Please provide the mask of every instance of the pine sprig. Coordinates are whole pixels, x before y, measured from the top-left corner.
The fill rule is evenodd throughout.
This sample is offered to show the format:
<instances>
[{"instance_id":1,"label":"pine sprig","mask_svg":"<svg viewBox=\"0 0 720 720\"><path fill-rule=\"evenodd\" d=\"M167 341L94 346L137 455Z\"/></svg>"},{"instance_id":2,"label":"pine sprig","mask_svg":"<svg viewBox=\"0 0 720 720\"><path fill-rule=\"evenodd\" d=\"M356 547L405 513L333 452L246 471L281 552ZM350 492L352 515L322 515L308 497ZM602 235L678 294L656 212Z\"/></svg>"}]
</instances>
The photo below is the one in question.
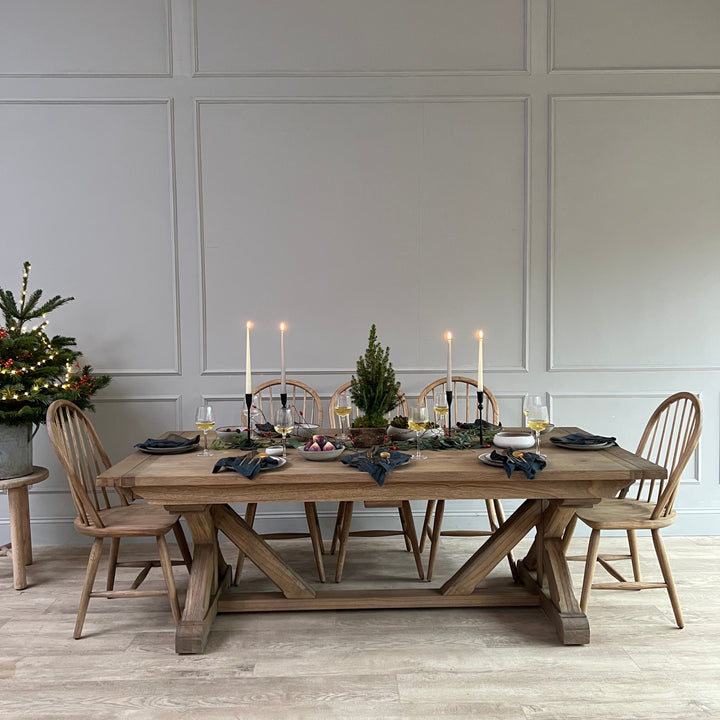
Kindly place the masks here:
<instances>
[{"instance_id":1,"label":"pine sprig","mask_svg":"<svg viewBox=\"0 0 720 720\"><path fill-rule=\"evenodd\" d=\"M380 427L386 424L385 416L403 400L399 394L400 382L396 381L394 370L389 358L389 347L383 349L377 338L376 327L374 323L370 330L367 348L363 356L358 359L356 366L357 377L353 376L351 380L350 394L356 406L363 415L352 424L356 427Z\"/></svg>"}]
</instances>

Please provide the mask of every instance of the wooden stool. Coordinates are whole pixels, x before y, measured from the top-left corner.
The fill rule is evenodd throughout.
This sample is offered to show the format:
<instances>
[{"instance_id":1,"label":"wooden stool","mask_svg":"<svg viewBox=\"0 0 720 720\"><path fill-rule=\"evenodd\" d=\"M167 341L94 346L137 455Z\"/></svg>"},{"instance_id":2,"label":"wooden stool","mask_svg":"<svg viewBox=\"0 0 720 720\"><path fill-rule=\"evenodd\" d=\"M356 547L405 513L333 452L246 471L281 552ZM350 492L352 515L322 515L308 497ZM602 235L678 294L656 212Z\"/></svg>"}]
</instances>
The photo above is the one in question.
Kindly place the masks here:
<instances>
[{"instance_id":1,"label":"wooden stool","mask_svg":"<svg viewBox=\"0 0 720 720\"><path fill-rule=\"evenodd\" d=\"M33 472L27 475L8 479L0 479L0 490L7 490L8 494L9 519L11 534L11 541L10 545L13 562L14 589L21 590L27 588L25 566L32 564L31 526L30 521L28 493L28 486L45 480L49 476L49 471L45 467L33 466Z\"/></svg>"}]
</instances>

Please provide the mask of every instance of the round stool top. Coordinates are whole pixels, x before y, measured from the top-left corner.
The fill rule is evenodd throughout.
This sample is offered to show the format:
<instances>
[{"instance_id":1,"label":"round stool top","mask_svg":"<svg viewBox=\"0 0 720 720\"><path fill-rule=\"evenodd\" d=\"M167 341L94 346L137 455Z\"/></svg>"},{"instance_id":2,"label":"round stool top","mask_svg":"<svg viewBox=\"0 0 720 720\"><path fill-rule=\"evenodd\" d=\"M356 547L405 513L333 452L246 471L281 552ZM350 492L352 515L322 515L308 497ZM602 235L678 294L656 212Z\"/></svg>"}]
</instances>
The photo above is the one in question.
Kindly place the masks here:
<instances>
[{"instance_id":1,"label":"round stool top","mask_svg":"<svg viewBox=\"0 0 720 720\"><path fill-rule=\"evenodd\" d=\"M26 475L13 478L4 479L0 479L0 490L7 490L19 487L32 485L45 480L49 475L48 469L40 466L33 466L33 472Z\"/></svg>"}]
</instances>

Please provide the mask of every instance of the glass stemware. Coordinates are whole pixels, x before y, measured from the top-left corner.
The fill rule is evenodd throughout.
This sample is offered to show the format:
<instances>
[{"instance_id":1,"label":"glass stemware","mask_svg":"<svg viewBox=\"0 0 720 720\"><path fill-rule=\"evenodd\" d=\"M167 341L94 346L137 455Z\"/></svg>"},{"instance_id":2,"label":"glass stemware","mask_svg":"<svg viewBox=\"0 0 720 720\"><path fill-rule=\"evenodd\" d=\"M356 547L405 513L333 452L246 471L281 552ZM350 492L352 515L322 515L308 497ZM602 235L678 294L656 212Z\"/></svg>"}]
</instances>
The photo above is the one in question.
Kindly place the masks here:
<instances>
[{"instance_id":1,"label":"glass stemware","mask_svg":"<svg viewBox=\"0 0 720 720\"><path fill-rule=\"evenodd\" d=\"M540 433L548 427L549 423L549 414L547 406L543 405L534 405L529 408L528 417L528 425L534 433L536 442L535 452L539 454Z\"/></svg>"},{"instance_id":2,"label":"glass stemware","mask_svg":"<svg viewBox=\"0 0 720 720\"><path fill-rule=\"evenodd\" d=\"M445 419L449 412L449 406L445 389L441 390L436 390L433 397L434 411L436 418L436 422L445 429L446 423ZM438 420L438 416L440 416Z\"/></svg>"},{"instance_id":3,"label":"glass stemware","mask_svg":"<svg viewBox=\"0 0 720 720\"><path fill-rule=\"evenodd\" d=\"M428 458L420 452L419 441L420 432L426 430L428 426L428 409L424 406L412 407L409 410L408 427L416 432L416 453L412 459L417 460L423 460Z\"/></svg>"},{"instance_id":4,"label":"glass stemware","mask_svg":"<svg viewBox=\"0 0 720 720\"><path fill-rule=\"evenodd\" d=\"M544 401L540 395L525 395L523 402L523 412L526 423L529 414L530 408L544 405Z\"/></svg>"},{"instance_id":5,"label":"glass stemware","mask_svg":"<svg viewBox=\"0 0 720 720\"><path fill-rule=\"evenodd\" d=\"M291 408L281 407L276 410L274 420L274 428L282 437L282 449L283 447L282 457L286 459L286 435L294 429L294 422Z\"/></svg>"},{"instance_id":6,"label":"glass stemware","mask_svg":"<svg viewBox=\"0 0 720 720\"><path fill-rule=\"evenodd\" d=\"M214 454L208 450L207 443L207 432L215 426L215 420L212 407L208 405L197 407L195 417L195 426L203 432L204 448L202 452L197 454L201 456L211 456Z\"/></svg>"},{"instance_id":7,"label":"glass stemware","mask_svg":"<svg viewBox=\"0 0 720 720\"><path fill-rule=\"evenodd\" d=\"M352 411L352 404L348 393L344 392L338 395L334 408L334 412L338 417L340 424L340 429L341 433L338 437L339 440L347 440L349 439L343 424L343 418L349 418Z\"/></svg>"}]
</instances>

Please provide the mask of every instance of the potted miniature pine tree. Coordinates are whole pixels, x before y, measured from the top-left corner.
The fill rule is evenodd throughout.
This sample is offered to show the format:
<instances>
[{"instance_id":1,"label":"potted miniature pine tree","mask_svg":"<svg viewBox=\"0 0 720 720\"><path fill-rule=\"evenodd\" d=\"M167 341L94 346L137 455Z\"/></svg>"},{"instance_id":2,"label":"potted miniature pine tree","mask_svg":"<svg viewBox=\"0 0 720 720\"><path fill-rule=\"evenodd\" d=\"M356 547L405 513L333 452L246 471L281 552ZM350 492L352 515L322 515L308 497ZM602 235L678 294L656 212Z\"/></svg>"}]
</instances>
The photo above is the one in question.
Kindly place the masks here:
<instances>
[{"instance_id":1,"label":"potted miniature pine tree","mask_svg":"<svg viewBox=\"0 0 720 720\"><path fill-rule=\"evenodd\" d=\"M400 382L396 380L394 370L389 358L389 347L383 349L377 338L376 327L374 323L370 330L367 349L357 362L356 367L357 376L353 375L349 391L353 401L360 413L352 424L351 437L356 447L370 447L383 441L387 424L387 414L403 401L399 392Z\"/></svg>"},{"instance_id":2,"label":"potted miniature pine tree","mask_svg":"<svg viewBox=\"0 0 720 720\"><path fill-rule=\"evenodd\" d=\"M94 375L89 364L81 367L77 361L81 354L75 347L75 338L58 335L50 337L45 332L48 322L45 315L75 298L56 296L41 303L42 290L28 291L30 263L25 261L22 283L22 292L19 302L10 290L0 288L0 310L4 317L4 324L0 328L0 479L20 476L32 472L32 439L40 424L44 423L47 409L54 400L67 399L84 409L92 409L91 396L110 382L108 375Z\"/></svg>"}]
</instances>

